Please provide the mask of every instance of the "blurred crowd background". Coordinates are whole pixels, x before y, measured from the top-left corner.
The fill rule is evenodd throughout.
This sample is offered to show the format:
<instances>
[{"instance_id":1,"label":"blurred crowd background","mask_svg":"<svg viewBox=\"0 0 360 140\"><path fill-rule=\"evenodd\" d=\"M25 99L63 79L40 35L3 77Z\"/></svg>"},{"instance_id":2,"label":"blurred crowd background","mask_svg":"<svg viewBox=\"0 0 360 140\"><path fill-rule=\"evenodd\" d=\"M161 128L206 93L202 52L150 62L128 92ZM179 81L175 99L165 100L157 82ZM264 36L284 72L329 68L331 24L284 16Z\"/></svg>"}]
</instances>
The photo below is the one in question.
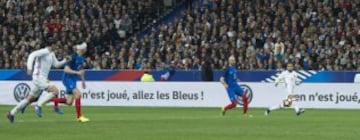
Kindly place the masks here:
<instances>
[{"instance_id":1,"label":"blurred crowd background","mask_svg":"<svg viewBox=\"0 0 360 140\"><path fill-rule=\"evenodd\" d=\"M282 70L286 63L292 62L297 69L312 70L360 70L360 28L358 19L360 18L360 0L354 0L139 0L0 0L0 69L24 69L28 54L46 45L45 37L50 34L57 38L55 55L61 60L72 51L75 44L83 42L88 43L85 68L94 70L109 69L161 70L170 67L176 70L200 70L204 65L208 65L213 69L223 69L228 65L228 56L233 55L237 58L237 69L242 70ZM181 5L185 5L185 9L180 9L181 14L168 23L162 21L165 15L175 11ZM141 34L146 28L150 28L150 32Z\"/></svg>"}]
</instances>

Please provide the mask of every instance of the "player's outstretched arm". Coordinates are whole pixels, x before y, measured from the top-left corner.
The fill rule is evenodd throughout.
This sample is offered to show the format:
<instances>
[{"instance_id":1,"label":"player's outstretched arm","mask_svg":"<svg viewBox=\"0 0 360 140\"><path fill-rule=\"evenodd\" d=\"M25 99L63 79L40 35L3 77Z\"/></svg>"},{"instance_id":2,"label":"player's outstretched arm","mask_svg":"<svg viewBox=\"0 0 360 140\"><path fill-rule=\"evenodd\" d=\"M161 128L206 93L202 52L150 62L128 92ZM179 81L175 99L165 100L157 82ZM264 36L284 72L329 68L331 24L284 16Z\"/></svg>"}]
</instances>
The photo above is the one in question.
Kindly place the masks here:
<instances>
[{"instance_id":1,"label":"player's outstretched arm","mask_svg":"<svg viewBox=\"0 0 360 140\"><path fill-rule=\"evenodd\" d=\"M82 88L85 89L86 89L85 76L85 71L84 70L80 70L83 71L82 75L80 75L80 77L82 81Z\"/></svg>"},{"instance_id":2,"label":"player's outstretched arm","mask_svg":"<svg viewBox=\"0 0 360 140\"><path fill-rule=\"evenodd\" d=\"M54 53L53 58L54 62L53 60L53 66L56 68L58 68L66 64L66 62L67 62L71 61L71 57L68 56L61 61L59 61L56 57Z\"/></svg>"},{"instance_id":3,"label":"player's outstretched arm","mask_svg":"<svg viewBox=\"0 0 360 140\"><path fill-rule=\"evenodd\" d=\"M64 72L68 74L74 74L79 75L82 81L82 85L85 90L86 87L85 80L84 73L85 75L85 71L83 70L76 71L71 69L70 67L66 65L64 69Z\"/></svg>"},{"instance_id":4,"label":"player's outstretched arm","mask_svg":"<svg viewBox=\"0 0 360 140\"><path fill-rule=\"evenodd\" d=\"M228 88L228 85L226 84L224 76L221 76L220 79L221 84L222 83L225 88Z\"/></svg>"},{"instance_id":5,"label":"player's outstretched arm","mask_svg":"<svg viewBox=\"0 0 360 140\"><path fill-rule=\"evenodd\" d=\"M275 87L277 87L280 82L281 81L283 81L281 79L277 78L275 81Z\"/></svg>"},{"instance_id":6,"label":"player's outstretched arm","mask_svg":"<svg viewBox=\"0 0 360 140\"><path fill-rule=\"evenodd\" d=\"M226 68L223 73L224 74L220 77L220 81L227 90L228 86L225 80L225 77L228 77L228 74L229 68Z\"/></svg>"},{"instance_id":7,"label":"player's outstretched arm","mask_svg":"<svg viewBox=\"0 0 360 140\"><path fill-rule=\"evenodd\" d=\"M82 75L84 72L82 71L78 71L72 70L69 66L65 66L64 71L65 73L70 74Z\"/></svg>"},{"instance_id":8,"label":"player's outstretched arm","mask_svg":"<svg viewBox=\"0 0 360 140\"><path fill-rule=\"evenodd\" d=\"M277 87L280 82L284 80L284 77L282 72L275 80L275 87Z\"/></svg>"}]
</instances>

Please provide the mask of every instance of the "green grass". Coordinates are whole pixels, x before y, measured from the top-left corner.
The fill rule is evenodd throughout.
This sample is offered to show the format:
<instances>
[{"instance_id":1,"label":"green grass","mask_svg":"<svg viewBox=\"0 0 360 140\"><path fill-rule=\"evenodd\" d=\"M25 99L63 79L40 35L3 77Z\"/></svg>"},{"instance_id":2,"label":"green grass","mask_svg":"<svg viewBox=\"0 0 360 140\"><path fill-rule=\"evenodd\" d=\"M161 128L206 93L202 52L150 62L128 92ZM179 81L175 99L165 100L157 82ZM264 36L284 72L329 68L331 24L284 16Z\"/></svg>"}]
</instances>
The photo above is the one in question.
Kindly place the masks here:
<instances>
[{"instance_id":1,"label":"green grass","mask_svg":"<svg viewBox=\"0 0 360 140\"><path fill-rule=\"evenodd\" d=\"M37 140L104 140L272 140L310 140L314 139L331 140L352 140L359 139L360 135L360 110L317 110L309 109L300 117L295 116L293 110L288 109L272 112L267 118L263 114L263 109L250 109L249 113L254 117L242 117L240 109L235 109L227 112L226 116L220 116L220 109L216 108L162 108L140 107L83 107L84 114L91 119L91 122L85 123L80 123L75 121L75 115L73 107L63 107L66 114L61 116L52 112L51 107L44 107L43 118L36 118L33 108L28 108L24 114L18 113L14 124L10 124L4 116L0 121L0 138L3 140L22 140L26 139ZM6 112L13 106L0 106L0 112L5 116Z\"/></svg>"}]
</instances>

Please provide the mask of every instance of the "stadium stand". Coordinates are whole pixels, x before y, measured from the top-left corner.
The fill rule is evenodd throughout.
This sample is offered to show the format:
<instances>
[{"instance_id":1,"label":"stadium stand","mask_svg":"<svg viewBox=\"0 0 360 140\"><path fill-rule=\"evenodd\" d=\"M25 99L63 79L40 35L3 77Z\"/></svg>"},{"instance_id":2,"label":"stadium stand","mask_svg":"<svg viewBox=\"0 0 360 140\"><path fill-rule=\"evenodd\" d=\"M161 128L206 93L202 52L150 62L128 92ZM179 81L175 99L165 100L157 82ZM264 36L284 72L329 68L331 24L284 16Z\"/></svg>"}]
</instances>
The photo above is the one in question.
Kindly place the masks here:
<instances>
[{"instance_id":1,"label":"stadium stand","mask_svg":"<svg viewBox=\"0 0 360 140\"><path fill-rule=\"evenodd\" d=\"M170 4L160 0L146 0L142 1L130 0L117 1L113 0L104 1L100 0L83 1L79 0L55 0L51 1L27 0L1 0L0 5L0 69L23 69L28 53L45 45L43 37L47 34L52 34L58 37L56 55L61 59L72 50L72 46L80 41L88 42L90 48L87 54L86 68L95 70L102 69L147 69L159 70L171 67L177 70L200 70L205 60L211 59L211 66L215 69L222 69L226 66L228 57L233 54L237 59L239 70L280 70L288 62L294 63L297 69L312 70L360 70L360 30L358 18L360 17L360 1L354 0L319 0L315 1L303 0L197 0L191 1L177 0ZM164 17L172 12L182 12L165 23ZM173 10L180 5L185 5L186 8ZM146 29L150 29L150 32L142 33Z\"/></svg>"}]
</instances>

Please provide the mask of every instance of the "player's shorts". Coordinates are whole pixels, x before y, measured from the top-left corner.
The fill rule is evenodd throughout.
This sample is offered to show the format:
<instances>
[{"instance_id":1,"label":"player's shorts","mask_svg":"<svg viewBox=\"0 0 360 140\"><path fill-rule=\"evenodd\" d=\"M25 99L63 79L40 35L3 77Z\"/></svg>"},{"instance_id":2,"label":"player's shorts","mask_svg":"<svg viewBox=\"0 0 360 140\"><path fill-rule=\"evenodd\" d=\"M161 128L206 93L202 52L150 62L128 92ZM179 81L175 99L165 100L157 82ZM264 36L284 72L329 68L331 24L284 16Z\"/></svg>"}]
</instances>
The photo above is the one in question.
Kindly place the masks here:
<instances>
[{"instance_id":1,"label":"player's shorts","mask_svg":"<svg viewBox=\"0 0 360 140\"><path fill-rule=\"evenodd\" d=\"M48 82L48 79L41 77L33 77L31 88L31 90L29 94L32 96L36 97L40 97L38 96L42 94L40 93L44 90L48 90L46 89L51 85L50 82L49 80Z\"/></svg>"},{"instance_id":2,"label":"player's shorts","mask_svg":"<svg viewBox=\"0 0 360 140\"><path fill-rule=\"evenodd\" d=\"M294 94L294 91L295 85L286 84L288 85L286 85L287 93L290 94Z\"/></svg>"},{"instance_id":3,"label":"player's shorts","mask_svg":"<svg viewBox=\"0 0 360 140\"><path fill-rule=\"evenodd\" d=\"M236 96L234 95L241 96L242 96L243 92L244 92L242 88L238 85L234 86L230 86L227 88L227 92L230 100L231 102L236 101Z\"/></svg>"},{"instance_id":4,"label":"player's shorts","mask_svg":"<svg viewBox=\"0 0 360 140\"><path fill-rule=\"evenodd\" d=\"M72 94L73 90L76 89L76 80L68 78L66 78L62 80L63 84L66 88L66 94Z\"/></svg>"}]
</instances>

